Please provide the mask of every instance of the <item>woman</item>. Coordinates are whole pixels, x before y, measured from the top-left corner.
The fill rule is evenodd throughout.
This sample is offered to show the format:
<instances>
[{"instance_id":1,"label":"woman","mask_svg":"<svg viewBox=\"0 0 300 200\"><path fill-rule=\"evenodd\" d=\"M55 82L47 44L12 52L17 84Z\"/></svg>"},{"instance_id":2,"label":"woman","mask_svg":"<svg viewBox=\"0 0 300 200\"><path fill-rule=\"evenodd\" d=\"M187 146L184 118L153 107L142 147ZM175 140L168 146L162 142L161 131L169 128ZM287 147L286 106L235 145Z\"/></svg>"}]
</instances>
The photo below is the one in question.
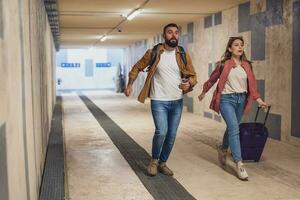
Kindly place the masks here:
<instances>
[{"instance_id":1,"label":"woman","mask_svg":"<svg viewBox=\"0 0 300 200\"><path fill-rule=\"evenodd\" d=\"M223 144L217 147L220 164L226 165L227 148L230 147L234 162L236 163L236 169L238 177L243 180L248 180L248 175L242 162L240 141L239 138L239 126L243 113L247 113L251 106L251 104L255 99L261 107L266 108L268 105L261 99L256 87L256 80L252 69L251 62L246 57L244 51L244 41L242 37L231 37L229 40L222 60L217 63L217 67L211 74L209 79L204 84L202 92L198 97L199 101L201 101L212 86L219 80L210 105L210 108L219 113L220 112L226 123L227 127L223 139Z\"/></svg>"}]
</instances>

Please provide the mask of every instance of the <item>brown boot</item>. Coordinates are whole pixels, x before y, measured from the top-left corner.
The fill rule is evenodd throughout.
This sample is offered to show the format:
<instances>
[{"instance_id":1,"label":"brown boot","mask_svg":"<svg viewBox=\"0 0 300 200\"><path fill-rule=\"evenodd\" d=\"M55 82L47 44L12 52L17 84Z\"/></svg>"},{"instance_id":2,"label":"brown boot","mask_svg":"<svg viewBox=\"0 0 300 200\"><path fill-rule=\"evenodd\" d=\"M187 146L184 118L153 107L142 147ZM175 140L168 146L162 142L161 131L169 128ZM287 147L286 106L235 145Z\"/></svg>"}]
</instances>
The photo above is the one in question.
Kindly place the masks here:
<instances>
[{"instance_id":1,"label":"brown boot","mask_svg":"<svg viewBox=\"0 0 300 200\"><path fill-rule=\"evenodd\" d=\"M159 160L153 159L152 158L147 168L147 171L149 175L153 176L157 175L158 161Z\"/></svg>"},{"instance_id":2,"label":"brown boot","mask_svg":"<svg viewBox=\"0 0 300 200\"><path fill-rule=\"evenodd\" d=\"M158 167L158 171L163 174L169 176L173 176L174 174L171 169L168 168L165 162L161 163L160 164Z\"/></svg>"}]
</instances>

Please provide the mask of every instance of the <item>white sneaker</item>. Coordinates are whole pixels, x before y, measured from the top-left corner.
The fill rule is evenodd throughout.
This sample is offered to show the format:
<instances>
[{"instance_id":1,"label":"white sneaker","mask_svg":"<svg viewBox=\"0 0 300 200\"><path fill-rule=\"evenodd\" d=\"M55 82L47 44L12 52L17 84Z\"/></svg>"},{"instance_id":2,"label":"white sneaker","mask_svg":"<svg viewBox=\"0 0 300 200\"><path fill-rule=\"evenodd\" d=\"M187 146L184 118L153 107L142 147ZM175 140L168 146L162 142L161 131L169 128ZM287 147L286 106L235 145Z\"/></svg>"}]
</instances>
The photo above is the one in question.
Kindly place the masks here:
<instances>
[{"instance_id":1,"label":"white sneaker","mask_svg":"<svg viewBox=\"0 0 300 200\"><path fill-rule=\"evenodd\" d=\"M226 164L226 160L227 150L222 149L222 146L221 145L217 145L218 158L220 163L222 164L220 165L224 165Z\"/></svg>"},{"instance_id":2,"label":"white sneaker","mask_svg":"<svg viewBox=\"0 0 300 200\"><path fill-rule=\"evenodd\" d=\"M244 163L243 165L242 161L239 161L236 165L236 169L238 177L242 180L248 180L248 175L244 167Z\"/></svg>"}]
</instances>

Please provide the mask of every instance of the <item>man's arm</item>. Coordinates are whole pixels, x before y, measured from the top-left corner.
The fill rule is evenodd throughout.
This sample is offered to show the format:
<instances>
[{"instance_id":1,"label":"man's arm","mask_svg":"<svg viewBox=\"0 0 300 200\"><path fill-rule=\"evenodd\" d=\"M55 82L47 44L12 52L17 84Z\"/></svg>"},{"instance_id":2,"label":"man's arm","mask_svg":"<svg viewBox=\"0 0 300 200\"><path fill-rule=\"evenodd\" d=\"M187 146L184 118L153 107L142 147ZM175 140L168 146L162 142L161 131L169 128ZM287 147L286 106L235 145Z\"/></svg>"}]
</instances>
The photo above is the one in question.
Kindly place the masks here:
<instances>
[{"instance_id":1,"label":"man's arm","mask_svg":"<svg viewBox=\"0 0 300 200\"><path fill-rule=\"evenodd\" d=\"M129 73L128 78L129 76L129 80L127 86L127 87L124 92L126 96L129 96L132 92L133 88L132 90L133 81L134 82L138 76L139 72L146 68L148 65L150 61L151 57L151 49L148 49L147 51L141 59L134 65Z\"/></svg>"},{"instance_id":2,"label":"man's arm","mask_svg":"<svg viewBox=\"0 0 300 200\"><path fill-rule=\"evenodd\" d=\"M129 73L129 80L128 84L133 84L133 83L137 77L140 71L141 71L147 67L149 62L151 58L150 59L151 55L151 51L153 50L149 49L147 51L141 59L134 65Z\"/></svg>"},{"instance_id":3,"label":"man's arm","mask_svg":"<svg viewBox=\"0 0 300 200\"><path fill-rule=\"evenodd\" d=\"M191 91L192 91L192 89L197 83L197 76L193 66L192 61L188 52L186 52L186 58L187 62L186 66L186 70L185 72L188 77L188 87L186 91L184 91L185 93Z\"/></svg>"},{"instance_id":4,"label":"man's arm","mask_svg":"<svg viewBox=\"0 0 300 200\"><path fill-rule=\"evenodd\" d=\"M192 88L197 84L197 77L194 67L192 63L192 61L188 52L187 53L187 68L191 73L189 80L189 82Z\"/></svg>"}]
</instances>

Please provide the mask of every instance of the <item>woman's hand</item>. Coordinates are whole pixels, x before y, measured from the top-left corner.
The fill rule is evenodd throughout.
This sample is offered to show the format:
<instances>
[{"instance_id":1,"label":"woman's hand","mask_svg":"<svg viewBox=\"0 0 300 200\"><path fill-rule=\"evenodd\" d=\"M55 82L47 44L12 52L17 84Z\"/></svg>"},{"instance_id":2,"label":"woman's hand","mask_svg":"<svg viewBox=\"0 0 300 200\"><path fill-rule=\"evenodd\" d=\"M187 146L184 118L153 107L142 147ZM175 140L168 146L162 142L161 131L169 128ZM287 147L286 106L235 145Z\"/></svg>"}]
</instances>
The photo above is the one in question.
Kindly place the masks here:
<instances>
[{"instance_id":1,"label":"woman's hand","mask_svg":"<svg viewBox=\"0 0 300 200\"><path fill-rule=\"evenodd\" d=\"M264 109L268 108L269 105L266 103L260 98L256 99L257 103L258 101L259 107L260 107Z\"/></svg>"},{"instance_id":2,"label":"woman's hand","mask_svg":"<svg viewBox=\"0 0 300 200\"><path fill-rule=\"evenodd\" d=\"M205 95L206 94L202 92L198 97L198 100L201 101L204 99Z\"/></svg>"}]
</instances>

